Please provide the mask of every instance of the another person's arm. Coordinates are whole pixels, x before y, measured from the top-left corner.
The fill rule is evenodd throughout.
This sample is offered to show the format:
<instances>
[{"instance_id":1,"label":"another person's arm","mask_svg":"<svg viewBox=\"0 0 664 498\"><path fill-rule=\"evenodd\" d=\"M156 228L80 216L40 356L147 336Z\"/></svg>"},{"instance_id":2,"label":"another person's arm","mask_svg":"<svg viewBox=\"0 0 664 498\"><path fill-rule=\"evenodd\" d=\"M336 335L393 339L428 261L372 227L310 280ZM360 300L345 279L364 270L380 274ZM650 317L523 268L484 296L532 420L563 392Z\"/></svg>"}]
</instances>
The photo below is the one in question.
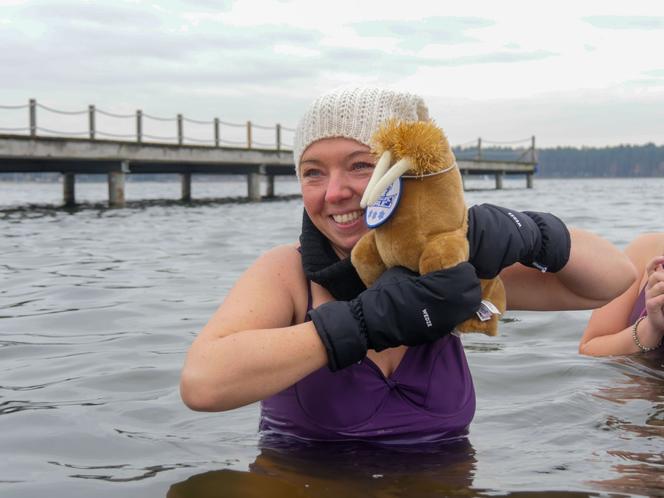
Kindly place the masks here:
<instances>
[{"instance_id":1,"label":"another person's arm","mask_svg":"<svg viewBox=\"0 0 664 498\"><path fill-rule=\"evenodd\" d=\"M581 340L579 347L580 353L590 355L612 355L629 354L641 352L634 339L634 323L629 323L629 318L641 289L646 285L646 301L647 317L639 322L636 333L640 344L646 348L656 347L661 342L664 335L664 271L661 266L664 262L664 234L647 234L637 238L625 249L625 253L630 259L639 271L639 278L621 295L609 303L593 312Z\"/></svg>"},{"instance_id":2,"label":"another person's arm","mask_svg":"<svg viewBox=\"0 0 664 498\"><path fill-rule=\"evenodd\" d=\"M629 259L612 244L599 236L580 229L570 229L571 244L569 260L563 268L555 273L545 273L518 263L506 268L499 274L505 283L507 298L507 308L515 310L568 310L593 309L605 304L626 291L635 280L635 270Z\"/></svg>"}]
</instances>

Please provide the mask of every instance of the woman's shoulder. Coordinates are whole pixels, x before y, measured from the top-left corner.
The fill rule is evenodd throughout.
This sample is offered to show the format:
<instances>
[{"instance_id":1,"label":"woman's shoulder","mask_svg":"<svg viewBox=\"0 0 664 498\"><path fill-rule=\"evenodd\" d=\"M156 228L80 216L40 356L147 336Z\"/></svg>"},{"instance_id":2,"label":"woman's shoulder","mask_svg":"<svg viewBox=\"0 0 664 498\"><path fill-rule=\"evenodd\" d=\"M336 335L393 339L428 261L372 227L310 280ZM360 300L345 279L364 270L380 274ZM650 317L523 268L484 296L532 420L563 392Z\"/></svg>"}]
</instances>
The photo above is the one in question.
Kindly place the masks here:
<instances>
[{"instance_id":1,"label":"woman's shoulder","mask_svg":"<svg viewBox=\"0 0 664 498\"><path fill-rule=\"evenodd\" d=\"M293 243L276 246L266 251L256 260L252 266L253 271L262 274L271 279L277 279L281 284L290 289L295 290L299 290L304 283L304 273L301 262L301 256L299 250L299 243Z\"/></svg>"},{"instance_id":2,"label":"woman's shoulder","mask_svg":"<svg viewBox=\"0 0 664 498\"><path fill-rule=\"evenodd\" d=\"M299 323L303 321L306 314L308 301L308 293L307 280L302 266L301 255L299 251L299 243L293 243L273 247L261 255L254 265L258 267L263 274L268 274L274 288L279 288L286 294L290 295L293 303L294 311L292 323Z\"/></svg>"},{"instance_id":3,"label":"woman's shoulder","mask_svg":"<svg viewBox=\"0 0 664 498\"><path fill-rule=\"evenodd\" d=\"M266 251L255 261L263 265L272 266L278 269L301 269L301 256L299 250L299 243L293 243L276 246Z\"/></svg>"},{"instance_id":4,"label":"woman's shoulder","mask_svg":"<svg viewBox=\"0 0 664 498\"><path fill-rule=\"evenodd\" d=\"M626 253L634 263L640 266L647 264L647 262L656 256L664 254L664 232L653 232L651 233L645 233L640 235L633 240L625 250Z\"/></svg>"},{"instance_id":5,"label":"woman's shoulder","mask_svg":"<svg viewBox=\"0 0 664 498\"><path fill-rule=\"evenodd\" d=\"M664 232L647 232L649 233L644 233L635 238L632 244L641 246L654 247L664 249Z\"/></svg>"},{"instance_id":6,"label":"woman's shoulder","mask_svg":"<svg viewBox=\"0 0 664 498\"><path fill-rule=\"evenodd\" d=\"M635 267L638 273L637 281L638 289L642 288L645 284L645 279L647 278L646 267L651 260L655 257L664 254L664 232L643 233L635 238L625 249L625 253L629 258Z\"/></svg>"}]
</instances>

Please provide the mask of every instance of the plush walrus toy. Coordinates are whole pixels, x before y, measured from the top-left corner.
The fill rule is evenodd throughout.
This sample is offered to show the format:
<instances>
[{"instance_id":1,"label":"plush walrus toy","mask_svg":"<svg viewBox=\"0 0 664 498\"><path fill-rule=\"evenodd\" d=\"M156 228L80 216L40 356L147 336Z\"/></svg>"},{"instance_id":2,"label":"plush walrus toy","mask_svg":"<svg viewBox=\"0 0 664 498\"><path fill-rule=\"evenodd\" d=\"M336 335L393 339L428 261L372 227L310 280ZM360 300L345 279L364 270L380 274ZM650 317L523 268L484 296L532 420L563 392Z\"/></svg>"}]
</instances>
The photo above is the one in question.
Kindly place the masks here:
<instances>
[{"instance_id":1,"label":"plush walrus toy","mask_svg":"<svg viewBox=\"0 0 664 498\"><path fill-rule=\"evenodd\" d=\"M432 121L404 122L392 119L385 122L372 137L372 149L379 159L361 202L370 231L361 238L352 250L351 261L365 285L370 287L387 268L401 266L422 274L455 266L469 259L469 244L467 239L468 219L461 177L454 155L442 130ZM506 299L502 281L497 277L489 280L481 280L482 292L482 304L476 316L458 325L457 330L464 332L481 332L491 336L497 335L498 317L505 311Z\"/></svg>"}]
</instances>

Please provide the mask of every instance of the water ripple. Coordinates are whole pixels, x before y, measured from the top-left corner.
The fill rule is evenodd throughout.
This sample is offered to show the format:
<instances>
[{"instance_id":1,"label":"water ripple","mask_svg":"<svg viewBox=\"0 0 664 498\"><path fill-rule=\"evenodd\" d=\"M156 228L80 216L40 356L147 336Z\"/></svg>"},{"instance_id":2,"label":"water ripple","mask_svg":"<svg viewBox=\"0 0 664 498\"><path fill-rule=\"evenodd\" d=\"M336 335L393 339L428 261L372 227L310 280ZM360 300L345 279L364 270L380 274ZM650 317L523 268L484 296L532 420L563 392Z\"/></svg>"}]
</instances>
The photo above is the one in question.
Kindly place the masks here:
<instances>
[{"instance_id":1,"label":"water ripple","mask_svg":"<svg viewBox=\"0 0 664 498\"><path fill-rule=\"evenodd\" d=\"M60 408L74 406L88 407L95 406L100 406L104 404L103 402L84 401L58 402L35 402L27 400L11 400L0 403L0 415L7 415L19 412L42 410L54 410Z\"/></svg>"},{"instance_id":2,"label":"water ripple","mask_svg":"<svg viewBox=\"0 0 664 498\"><path fill-rule=\"evenodd\" d=\"M121 464L97 466L89 466L68 464L55 461L49 461L48 463L66 468L67 469L93 471L108 471L105 473L96 472L92 473L80 473L70 474L69 477L81 479L88 479L101 480L111 482L125 482L138 481L154 477L159 473L181 468L190 468L192 464L168 464L156 465L140 468L136 468L128 464Z\"/></svg>"}]
</instances>

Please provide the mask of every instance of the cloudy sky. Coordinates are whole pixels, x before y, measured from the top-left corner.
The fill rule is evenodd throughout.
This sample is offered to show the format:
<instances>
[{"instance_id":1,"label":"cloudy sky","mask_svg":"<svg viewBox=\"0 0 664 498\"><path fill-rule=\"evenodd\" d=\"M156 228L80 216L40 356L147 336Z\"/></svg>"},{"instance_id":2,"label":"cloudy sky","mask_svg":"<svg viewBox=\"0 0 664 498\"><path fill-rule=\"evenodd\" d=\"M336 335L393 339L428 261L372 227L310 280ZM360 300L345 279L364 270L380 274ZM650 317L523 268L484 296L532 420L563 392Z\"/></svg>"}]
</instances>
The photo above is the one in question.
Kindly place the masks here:
<instances>
[{"instance_id":1,"label":"cloudy sky","mask_svg":"<svg viewBox=\"0 0 664 498\"><path fill-rule=\"evenodd\" d=\"M537 135L538 146L597 146L621 144L664 143L664 0L588 0L545 2L522 1L342 0L327 1L309 0L125 0L103 1L67 0L0 0L0 105L24 104L30 97L47 106L65 110L81 110L92 104L107 111L122 114L140 109L154 116L173 116L178 113L197 120L219 119L231 123L253 122L268 126L278 122L293 128L304 106L322 91L353 83L387 86L421 94L427 100L433 117L447 132L453 145L482 138L487 141L505 142ZM80 117L48 117L40 110L40 123L53 127L86 128ZM25 111L0 110L0 126L23 120Z\"/></svg>"}]
</instances>

